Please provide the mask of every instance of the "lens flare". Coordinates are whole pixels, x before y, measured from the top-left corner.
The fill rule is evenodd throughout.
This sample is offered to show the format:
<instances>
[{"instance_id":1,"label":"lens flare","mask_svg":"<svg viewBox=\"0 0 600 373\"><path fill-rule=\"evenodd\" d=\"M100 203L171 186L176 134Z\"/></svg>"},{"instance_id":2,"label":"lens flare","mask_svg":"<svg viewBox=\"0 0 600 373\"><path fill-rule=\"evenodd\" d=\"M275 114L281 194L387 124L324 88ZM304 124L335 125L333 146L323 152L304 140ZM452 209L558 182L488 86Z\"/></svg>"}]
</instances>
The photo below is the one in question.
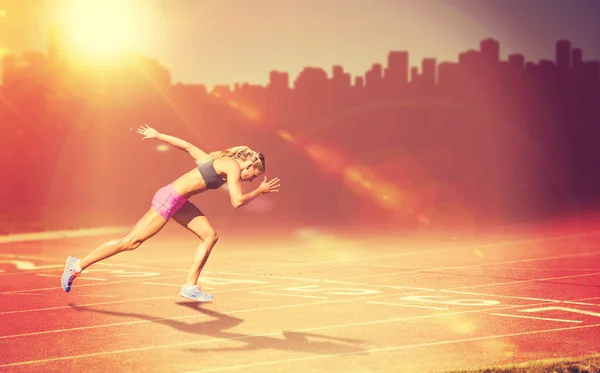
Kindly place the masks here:
<instances>
[{"instance_id":1,"label":"lens flare","mask_svg":"<svg viewBox=\"0 0 600 373\"><path fill-rule=\"evenodd\" d=\"M286 141L291 143L295 142L295 140L293 136L288 132L284 130L278 130L277 133L280 137L281 138Z\"/></svg>"}]
</instances>

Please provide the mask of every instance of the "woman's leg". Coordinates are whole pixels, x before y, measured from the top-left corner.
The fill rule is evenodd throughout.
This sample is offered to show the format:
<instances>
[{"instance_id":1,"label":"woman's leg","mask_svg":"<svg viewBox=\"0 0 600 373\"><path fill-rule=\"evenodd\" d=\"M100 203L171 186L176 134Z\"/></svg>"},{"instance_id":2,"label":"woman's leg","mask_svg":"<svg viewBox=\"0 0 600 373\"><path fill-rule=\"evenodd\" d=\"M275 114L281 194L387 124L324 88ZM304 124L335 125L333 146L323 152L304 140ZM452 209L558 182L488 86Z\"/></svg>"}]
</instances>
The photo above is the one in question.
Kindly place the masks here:
<instances>
[{"instance_id":1,"label":"woman's leg","mask_svg":"<svg viewBox=\"0 0 600 373\"><path fill-rule=\"evenodd\" d=\"M123 251L133 250L139 247L142 243L156 234L166 225L167 221L164 217L151 208L136 224L132 230L125 236L119 239L108 241L95 249L85 257L81 259L79 265L82 270L97 262L105 259Z\"/></svg>"},{"instance_id":2,"label":"woman's leg","mask_svg":"<svg viewBox=\"0 0 600 373\"><path fill-rule=\"evenodd\" d=\"M143 242L150 238L160 231L166 224L168 220L160 214L151 208L135 225L133 229L125 236L119 239L108 241L96 248L85 257L81 259L75 257L69 256L62 276L61 283L64 290L68 293L74 279L79 276L84 269L97 262L112 256L122 251L133 250L140 246Z\"/></svg>"},{"instance_id":3,"label":"woman's leg","mask_svg":"<svg viewBox=\"0 0 600 373\"><path fill-rule=\"evenodd\" d=\"M202 240L197 249L187 278L184 286L196 286L201 272L213 248L218 240L218 235L205 216L196 206L189 202L187 202L173 217L174 220L192 232Z\"/></svg>"},{"instance_id":4,"label":"woman's leg","mask_svg":"<svg viewBox=\"0 0 600 373\"><path fill-rule=\"evenodd\" d=\"M151 208L135 225L129 234L119 239L108 241L95 249L80 261L78 258L69 256L62 276L61 283L64 290L69 293L73 279L80 275L83 270L93 264L123 251L136 249L145 241L153 236L161 230L172 216L188 201L183 197L170 184L157 191L153 198Z\"/></svg>"}]
</instances>

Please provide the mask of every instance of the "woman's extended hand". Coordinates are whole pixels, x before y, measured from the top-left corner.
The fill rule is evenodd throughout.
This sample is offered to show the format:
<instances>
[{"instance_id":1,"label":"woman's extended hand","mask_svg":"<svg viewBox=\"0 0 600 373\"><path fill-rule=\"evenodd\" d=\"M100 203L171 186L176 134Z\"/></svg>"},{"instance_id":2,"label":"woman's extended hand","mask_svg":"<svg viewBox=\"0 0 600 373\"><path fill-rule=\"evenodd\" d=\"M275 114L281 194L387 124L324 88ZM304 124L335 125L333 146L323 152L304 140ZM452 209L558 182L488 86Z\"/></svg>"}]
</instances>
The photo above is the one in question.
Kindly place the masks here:
<instances>
[{"instance_id":1,"label":"woman's extended hand","mask_svg":"<svg viewBox=\"0 0 600 373\"><path fill-rule=\"evenodd\" d=\"M265 176L264 180L261 184L259 188L260 188L261 192L265 194L273 192L277 192L280 190L276 189L281 185L277 183L279 183L280 179L276 178L272 179L271 181L267 182L267 177Z\"/></svg>"},{"instance_id":2,"label":"woman's extended hand","mask_svg":"<svg viewBox=\"0 0 600 373\"><path fill-rule=\"evenodd\" d=\"M152 128L147 125L139 127L137 131L140 134L144 136L142 139L149 139L156 138L159 132Z\"/></svg>"}]
</instances>

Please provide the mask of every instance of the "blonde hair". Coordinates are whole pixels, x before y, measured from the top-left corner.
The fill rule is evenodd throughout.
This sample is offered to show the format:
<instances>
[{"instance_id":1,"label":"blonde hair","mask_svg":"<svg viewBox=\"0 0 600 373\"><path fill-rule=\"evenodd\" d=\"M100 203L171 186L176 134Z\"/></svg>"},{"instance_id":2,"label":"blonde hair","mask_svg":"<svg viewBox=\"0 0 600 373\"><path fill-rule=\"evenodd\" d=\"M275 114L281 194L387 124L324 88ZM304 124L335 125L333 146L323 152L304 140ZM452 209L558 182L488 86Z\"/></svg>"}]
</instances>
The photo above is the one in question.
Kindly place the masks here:
<instances>
[{"instance_id":1,"label":"blonde hair","mask_svg":"<svg viewBox=\"0 0 600 373\"><path fill-rule=\"evenodd\" d=\"M224 150L212 152L208 154L208 159L215 159L225 157L230 157L234 159L238 159L242 161L250 160L253 162L253 166L263 172L265 171L265 160L264 156L260 153L253 150L247 146L236 146Z\"/></svg>"}]
</instances>

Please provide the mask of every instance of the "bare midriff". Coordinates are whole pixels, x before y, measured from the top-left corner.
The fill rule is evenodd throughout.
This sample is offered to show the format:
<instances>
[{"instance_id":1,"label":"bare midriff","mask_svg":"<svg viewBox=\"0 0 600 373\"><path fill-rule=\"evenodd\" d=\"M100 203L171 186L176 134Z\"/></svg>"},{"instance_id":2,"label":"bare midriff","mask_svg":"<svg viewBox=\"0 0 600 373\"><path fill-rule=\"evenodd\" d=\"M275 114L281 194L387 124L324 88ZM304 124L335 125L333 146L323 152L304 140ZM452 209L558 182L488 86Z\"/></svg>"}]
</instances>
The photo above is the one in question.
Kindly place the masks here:
<instances>
[{"instance_id":1,"label":"bare midriff","mask_svg":"<svg viewBox=\"0 0 600 373\"><path fill-rule=\"evenodd\" d=\"M207 190L205 182L197 168L195 168L181 176L171 183L177 192L186 198L190 198L190 197L203 192Z\"/></svg>"}]
</instances>

